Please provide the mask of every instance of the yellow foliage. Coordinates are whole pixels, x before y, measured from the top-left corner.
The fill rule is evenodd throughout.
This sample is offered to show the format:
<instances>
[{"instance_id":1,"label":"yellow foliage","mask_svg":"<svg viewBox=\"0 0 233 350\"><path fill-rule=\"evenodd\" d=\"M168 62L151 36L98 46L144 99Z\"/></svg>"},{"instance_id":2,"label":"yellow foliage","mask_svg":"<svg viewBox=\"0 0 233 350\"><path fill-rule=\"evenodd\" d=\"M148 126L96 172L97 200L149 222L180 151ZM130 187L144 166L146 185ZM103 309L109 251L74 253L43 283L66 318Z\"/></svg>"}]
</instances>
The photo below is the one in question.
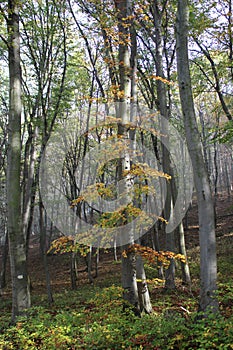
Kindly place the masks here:
<instances>
[{"instance_id":1,"label":"yellow foliage","mask_svg":"<svg viewBox=\"0 0 233 350\"><path fill-rule=\"evenodd\" d=\"M72 208L78 204L79 203L80 203L85 200L84 196L80 196L76 199L72 200L70 207Z\"/></svg>"},{"instance_id":2,"label":"yellow foliage","mask_svg":"<svg viewBox=\"0 0 233 350\"><path fill-rule=\"evenodd\" d=\"M63 236L57 239L52 242L48 251L47 250L47 254L51 253L52 252L54 254L61 254L75 252L79 252L80 255L85 257L87 254L89 250L89 247L85 245L76 243L74 238L70 236Z\"/></svg>"},{"instance_id":3,"label":"yellow foliage","mask_svg":"<svg viewBox=\"0 0 233 350\"><path fill-rule=\"evenodd\" d=\"M173 85L174 83L166 79L159 76L154 75L150 75L149 77L148 75L148 78L156 80L158 80L164 83L164 84Z\"/></svg>"},{"instance_id":4,"label":"yellow foliage","mask_svg":"<svg viewBox=\"0 0 233 350\"><path fill-rule=\"evenodd\" d=\"M140 245L141 244L134 244L130 246L127 249L122 252L122 256L125 258L129 255L127 254L133 253L140 256L145 259L151 264L156 264L154 263L158 262L162 263L165 267L169 267L170 261L172 259L178 260L182 262L186 262L185 256L181 254L176 254L172 252L168 251L161 251L159 252L149 247Z\"/></svg>"},{"instance_id":5,"label":"yellow foliage","mask_svg":"<svg viewBox=\"0 0 233 350\"><path fill-rule=\"evenodd\" d=\"M48 251L47 250L47 254L53 252L53 254L64 253L68 252L72 252L74 247L74 241L72 237L67 236L63 236L57 239L52 242Z\"/></svg>"},{"instance_id":6,"label":"yellow foliage","mask_svg":"<svg viewBox=\"0 0 233 350\"><path fill-rule=\"evenodd\" d=\"M163 177L170 181L171 177L171 176L167 174L150 167L145 163L138 163L135 165L133 165L131 169L126 171L124 171L123 176L125 176L125 177L130 174L131 175L134 177L138 176L144 178L148 178L148 177L152 178Z\"/></svg>"}]
</instances>

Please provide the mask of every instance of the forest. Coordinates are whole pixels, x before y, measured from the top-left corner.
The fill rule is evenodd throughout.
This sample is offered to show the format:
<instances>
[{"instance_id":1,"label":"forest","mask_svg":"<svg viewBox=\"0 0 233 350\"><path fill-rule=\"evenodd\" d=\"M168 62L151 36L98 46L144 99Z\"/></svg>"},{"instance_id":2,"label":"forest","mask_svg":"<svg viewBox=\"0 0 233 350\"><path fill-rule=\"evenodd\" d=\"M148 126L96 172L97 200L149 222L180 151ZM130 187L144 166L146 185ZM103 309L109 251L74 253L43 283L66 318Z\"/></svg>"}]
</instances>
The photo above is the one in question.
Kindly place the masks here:
<instances>
[{"instance_id":1,"label":"forest","mask_svg":"<svg viewBox=\"0 0 233 350\"><path fill-rule=\"evenodd\" d=\"M0 5L0 293L0 349L158 349L233 349L233 67L233 1L227 0L1 0Z\"/></svg>"}]
</instances>

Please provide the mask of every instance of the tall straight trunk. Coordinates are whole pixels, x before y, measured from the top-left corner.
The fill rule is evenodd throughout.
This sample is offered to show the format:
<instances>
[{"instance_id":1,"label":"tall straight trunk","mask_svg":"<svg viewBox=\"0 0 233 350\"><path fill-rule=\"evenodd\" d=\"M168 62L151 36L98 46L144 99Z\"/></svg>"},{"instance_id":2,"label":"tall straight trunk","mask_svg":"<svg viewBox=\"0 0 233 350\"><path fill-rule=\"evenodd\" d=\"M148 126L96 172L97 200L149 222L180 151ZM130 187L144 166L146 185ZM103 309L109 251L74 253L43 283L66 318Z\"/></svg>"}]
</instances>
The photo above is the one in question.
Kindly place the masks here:
<instances>
[{"instance_id":1,"label":"tall straight trunk","mask_svg":"<svg viewBox=\"0 0 233 350\"><path fill-rule=\"evenodd\" d=\"M73 252L71 253L70 264L70 268L71 282L71 286L72 290L76 290L77 288L77 280L78 276L77 269L77 252Z\"/></svg>"},{"instance_id":2,"label":"tall straight trunk","mask_svg":"<svg viewBox=\"0 0 233 350\"><path fill-rule=\"evenodd\" d=\"M8 227L9 247L11 267L12 289L12 320L14 321L17 316L23 313L26 309L30 307L30 296L27 269L26 248L25 236L22 227L21 204L20 172L21 168L20 164L21 160L21 112L22 108L21 99L21 78L20 55L19 11L18 10L19 2L16 0L8 0L8 51L10 88L9 95L9 127L8 144L7 167L7 207Z\"/></svg>"},{"instance_id":3,"label":"tall straight trunk","mask_svg":"<svg viewBox=\"0 0 233 350\"><path fill-rule=\"evenodd\" d=\"M230 199L231 195L231 189L230 178L228 170L228 166L227 159L228 158L224 159L225 176L225 181L224 181L226 185L225 184L228 196L228 199Z\"/></svg>"},{"instance_id":4,"label":"tall straight trunk","mask_svg":"<svg viewBox=\"0 0 233 350\"><path fill-rule=\"evenodd\" d=\"M156 55L156 75L163 79L165 78L163 66L163 50L162 39L161 18L163 14L159 7L158 2L154 0L153 7L153 15L154 25L156 30L155 33ZM166 87L164 82L158 79L156 87L157 92L158 106L159 111L162 117L161 120L161 132L163 136L161 138L163 141L164 136L169 143L169 132L166 121L169 119L169 115L167 105L167 92ZM166 220L169 220L173 206L174 199L174 193L172 193L172 182L174 182L173 176L171 182L167 184L167 194L165 203L164 214ZM175 260L171 259L170 264L165 274L165 289L175 289L175 266L174 261ZM162 160L163 171L168 174L172 175L170 154L169 151L162 141ZM166 249L170 251L174 251L175 247L174 236L174 231L166 232ZM164 229L165 231L165 225L163 225Z\"/></svg>"},{"instance_id":5,"label":"tall straight trunk","mask_svg":"<svg viewBox=\"0 0 233 350\"><path fill-rule=\"evenodd\" d=\"M187 260L186 248L185 243L185 239L183 222L181 220L181 223L179 225L179 250L180 254L184 255L186 259L186 262L181 262L182 279L182 283L186 285L190 285L191 284L191 280L189 266Z\"/></svg>"},{"instance_id":6,"label":"tall straight trunk","mask_svg":"<svg viewBox=\"0 0 233 350\"><path fill-rule=\"evenodd\" d=\"M130 122L130 108L131 86L131 76L130 53L129 45L127 44L126 39L129 35L129 30L124 25L125 20L130 14L131 0L122 0L124 1L115 0L115 5L118 12L119 47L119 59L120 81L120 90L122 91L122 95L119 106L119 118L121 118L122 122L119 126L118 134L128 138L127 132L124 125ZM125 258L122 254L122 277L123 297L129 304L133 305L136 314L140 314L138 295L138 290L136 276L136 257L135 253L131 252ZM130 155L125 153L119 168L119 172L118 176L120 180L124 171L130 169ZM129 192L132 186L126 178L125 192ZM134 244L133 232L129 232L129 240L130 244ZM121 250L127 249L127 246L123 246Z\"/></svg>"},{"instance_id":7,"label":"tall straight trunk","mask_svg":"<svg viewBox=\"0 0 233 350\"><path fill-rule=\"evenodd\" d=\"M136 75L137 67L136 58L137 52L136 33L130 18L132 14L132 0L115 0L115 4L118 15L119 45L119 60L120 82L120 89L122 93L122 97L119 104L118 117L122 119L122 124L119 125L118 134L122 136L126 139L130 138L133 145L135 138L135 131L127 132L125 125L130 122L135 122L136 109L137 103L137 92ZM143 311L149 314L152 310L149 293L145 276L144 266L142 260L137 260L135 252L129 252L126 257L122 255L122 277L123 297L129 304L133 305L135 314L138 315ZM118 176L120 180L124 171L130 170L131 164L130 154L126 151L119 167ZM132 201L132 196L131 195L133 183L129 177L126 181L124 192L129 195L128 202ZM128 234L129 238L128 240L130 244L134 243L134 228L131 228ZM137 283L137 278L138 276L141 282ZM123 249L127 249L128 245L121 248ZM130 38L131 44L130 46L128 40Z\"/></svg>"},{"instance_id":8,"label":"tall straight trunk","mask_svg":"<svg viewBox=\"0 0 233 350\"><path fill-rule=\"evenodd\" d=\"M46 237L46 230L47 224L45 218L46 220L46 212L45 212L41 198L40 197L39 204L39 215L40 235L40 244L41 256L43 260L44 269L45 273L46 283L47 295L49 304L53 303L53 298L51 285L50 274L48 264L47 254Z\"/></svg>"},{"instance_id":9,"label":"tall straight trunk","mask_svg":"<svg viewBox=\"0 0 233 350\"><path fill-rule=\"evenodd\" d=\"M159 232L159 229L157 224L155 225L154 225L152 229L151 234L152 245L153 249L159 252L160 252ZM158 271L158 278L164 279L165 278L164 273L163 264L161 262L157 261Z\"/></svg>"},{"instance_id":10,"label":"tall straight trunk","mask_svg":"<svg viewBox=\"0 0 233 350\"><path fill-rule=\"evenodd\" d=\"M198 131L197 122L195 114L191 83L188 53L188 39L189 11L188 0L178 0L177 21L177 66L179 87L185 131L188 148L192 163L194 175L194 180L197 193L198 206L199 228L200 252L200 273L201 283L200 296L199 311L208 312L206 311L216 312L218 309L218 302L216 296L217 263L216 260L216 248L215 225L213 204L208 176L203 155L202 145Z\"/></svg>"},{"instance_id":11,"label":"tall straight trunk","mask_svg":"<svg viewBox=\"0 0 233 350\"><path fill-rule=\"evenodd\" d=\"M146 275L142 258L138 255L136 262L137 283L138 291L139 306L140 312L144 312L148 314L149 314L153 311L151 303L150 298L148 287L146 279Z\"/></svg>"},{"instance_id":12,"label":"tall straight trunk","mask_svg":"<svg viewBox=\"0 0 233 350\"><path fill-rule=\"evenodd\" d=\"M183 255L185 256L186 260L185 262L180 262L181 264L182 278L182 283L186 285L191 285L191 278L186 251L185 236L185 232L183 220L182 219L178 227L179 248L179 252ZM186 159L184 149L183 141L180 142L181 150L181 157L180 161L182 162L183 168L183 175L181 180L183 183L184 188L184 192L185 192L187 188L186 179L184 175L185 173ZM187 210L184 221L185 223L187 229L188 227L188 218L187 214L188 212ZM192 203L189 203L189 208L191 204Z\"/></svg>"},{"instance_id":13,"label":"tall straight trunk","mask_svg":"<svg viewBox=\"0 0 233 350\"><path fill-rule=\"evenodd\" d=\"M8 243L8 236L6 232L5 235L5 240L3 248L2 257L2 261L0 275L0 296L2 292L6 285L6 275L7 261L9 248Z\"/></svg>"},{"instance_id":14,"label":"tall straight trunk","mask_svg":"<svg viewBox=\"0 0 233 350\"><path fill-rule=\"evenodd\" d=\"M131 44L130 66L131 74L131 107L130 120L132 123L136 123L137 107L137 39L135 27L132 24L130 28ZM146 279L146 275L142 258L140 256L136 258L136 271L138 295L139 307L140 313L144 312L148 314L153 311L150 299L149 291ZM136 149L136 136L135 129L129 133L130 138L134 145L133 147Z\"/></svg>"},{"instance_id":15,"label":"tall straight trunk","mask_svg":"<svg viewBox=\"0 0 233 350\"><path fill-rule=\"evenodd\" d=\"M22 194L23 198L22 203L23 203L22 214L22 219L23 231L26 238L26 254L28 254L29 242L31 231L33 219L35 199L37 187L37 182L36 184L35 178L36 170L35 172L36 160L36 150L35 143L37 138L38 130L37 126L33 132L32 128L30 124L28 128L29 136L26 145L25 149L24 162L23 179Z\"/></svg>"}]
</instances>

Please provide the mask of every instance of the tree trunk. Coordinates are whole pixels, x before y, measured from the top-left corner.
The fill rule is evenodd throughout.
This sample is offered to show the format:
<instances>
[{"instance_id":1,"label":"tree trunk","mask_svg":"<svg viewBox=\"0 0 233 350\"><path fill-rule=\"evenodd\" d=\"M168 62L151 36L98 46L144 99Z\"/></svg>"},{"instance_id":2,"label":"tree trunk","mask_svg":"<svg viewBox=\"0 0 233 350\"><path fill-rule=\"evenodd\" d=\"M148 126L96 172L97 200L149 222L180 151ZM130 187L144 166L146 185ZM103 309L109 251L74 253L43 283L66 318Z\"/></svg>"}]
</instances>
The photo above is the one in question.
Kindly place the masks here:
<instances>
[{"instance_id":1,"label":"tree trunk","mask_svg":"<svg viewBox=\"0 0 233 350\"><path fill-rule=\"evenodd\" d=\"M1 294L3 289L5 288L6 284L6 273L7 261L9 248L8 241L8 236L6 232L5 235L5 240L3 248L2 259L2 263L0 275L0 296Z\"/></svg>"},{"instance_id":2,"label":"tree trunk","mask_svg":"<svg viewBox=\"0 0 233 350\"><path fill-rule=\"evenodd\" d=\"M136 257L135 253L128 253L126 258L122 256L122 281L123 293L123 297L126 302L124 305L124 309L127 309L128 305L132 305L135 315L140 316L140 309L139 304L138 289L136 277Z\"/></svg>"},{"instance_id":3,"label":"tree trunk","mask_svg":"<svg viewBox=\"0 0 233 350\"><path fill-rule=\"evenodd\" d=\"M158 252L160 252L159 232L158 224L156 223L153 227L151 231L152 248ZM165 278L164 273L163 264L161 262L157 261L158 277L159 278L163 279Z\"/></svg>"},{"instance_id":4,"label":"tree trunk","mask_svg":"<svg viewBox=\"0 0 233 350\"><path fill-rule=\"evenodd\" d=\"M125 124L130 123L130 100L132 88L131 87L131 77L130 52L129 45L126 40L129 35L129 30L125 25L126 20L130 14L131 4L130 0L119 1L115 0L115 5L118 12L119 49L119 59L120 81L120 89L122 93L119 106L119 116L123 122L119 126L118 134L127 138L129 138L125 129ZM136 278L136 254L131 252L127 254L127 258L122 256L122 277L123 297L126 303L133 305L135 314L140 314L138 298L138 292ZM130 170L130 157L126 151L119 167L118 181L122 179L123 170ZM126 178L126 182L124 190L128 194L132 185ZM129 232L129 240L130 244L134 244L133 232ZM127 249L127 246L123 246L121 250Z\"/></svg>"},{"instance_id":5,"label":"tree trunk","mask_svg":"<svg viewBox=\"0 0 233 350\"><path fill-rule=\"evenodd\" d=\"M26 249L26 244L25 237L22 226L21 203L20 172L21 168L20 164L21 160L21 112L22 108L21 99L21 78L20 55L20 44L19 21L18 1L14 0L8 0L8 44L9 66L10 89L9 104L9 126L7 168L7 208L9 247L11 267L12 289L12 321L14 322L17 316L24 313L25 309L31 307L27 268Z\"/></svg>"},{"instance_id":6,"label":"tree trunk","mask_svg":"<svg viewBox=\"0 0 233 350\"><path fill-rule=\"evenodd\" d=\"M98 275L99 269L98 271L99 265L100 249L98 248L96 248L95 257L95 278L99 277L98 276Z\"/></svg>"},{"instance_id":7,"label":"tree trunk","mask_svg":"<svg viewBox=\"0 0 233 350\"><path fill-rule=\"evenodd\" d=\"M53 303L53 298L51 285L50 278L47 256L46 237L46 226L47 226L44 218L46 214L45 213L41 198L40 197L39 208L39 213L40 233L40 246L41 254L43 261L44 269L45 273L46 283L47 295L49 304Z\"/></svg>"},{"instance_id":8,"label":"tree trunk","mask_svg":"<svg viewBox=\"0 0 233 350\"><path fill-rule=\"evenodd\" d=\"M89 251L86 257L86 261L87 265L88 275L89 283L92 284L94 283L94 278L93 278L91 273L92 267L92 251L93 249L91 245L89 248Z\"/></svg>"},{"instance_id":9,"label":"tree trunk","mask_svg":"<svg viewBox=\"0 0 233 350\"><path fill-rule=\"evenodd\" d=\"M183 223L182 221L179 225L179 250L180 254L184 255L186 259L186 262L181 262L182 278L182 280L183 284L188 285L192 284L191 283L191 280L189 266L187 261L187 257L185 243L184 228Z\"/></svg>"},{"instance_id":10,"label":"tree trunk","mask_svg":"<svg viewBox=\"0 0 233 350\"><path fill-rule=\"evenodd\" d=\"M166 122L169 118L167 106L167 97L166 99L167 92L166 88L165 83L158 79L156 83L158 104L159 112L163 118L161 119L162 159L163 172L172 175L170 154L169 151L163 142L164 136L169 144L169 133L168 126ZM162 13L159 9L157 1L154 1L153 6L153 14L154 24L156 31L155 37L156 49L156 75L164 79L163 58L162 34L161 25L161 21ZM174 178L173 176L171 182L167 183L167 194L165 204L164 213L165 219L169 221L171 213L173 206L173 199L174 195L172 192L172 182L174 182ZM170 264L166 271L165 276L165 289L175 289L175 265L173 259L171 259ZM174 239L174 231L169 232L165 231L165 225L163 225L166 236L166 250L173 251L175 246Z\"/></svg>"},{"instance_id":11,"label":"tree trunk","mask_svg":"<svg viewBox=\"0 0 233 350\"><path fill-rule=\"evenodd\" d=\"M217 70L216 65L208 50L208 49L205 48L203 44L202 46L196 38L195 41L197 45L198 45L204 55L210 63L211 69L215 80L215 84L213 84L213 88L214 88L219 98L221 105L223 111L228 119L229 120L231 121L233 118L229 108L228 107L225 100L223 92L221 90L220 86L221 86L220 82L221 80Z\"/></svg>"},{"instance_id":12,"label":"tree trunk","mask_svg":"<svg viewBox=\"0 0 233 350\"><path fill-rule=\"evenodd\" d=\"M77 273L77 254L76 252L72 252L71 254L70 263L70 268L71 282L71 286L72 290L76 290L77 288L77 276L78 278Z\"/></svg>"},{"instance_id":13,"label":"tree trunk","mask_svg":"<svg viewBox=\"0 0 233 350\"><path fill-rule=\"evenodd\" d=\"M192 93L188 53L188 26L189 8L187 0L178 0L177 21L177 64L179 87L183 116L186 138L194 172L194 181L197 193L199 225L200 253L200 274L201 282L199 310L205 312L210 311L215 313L218 309L218 302L216 296L217 263L216 260L216 241L215 232L214 211L207 171L205 165L200 137L198 131L197 122L194 109L194 105Z\"/></svg>"},{"instance_id":14,"label":"tree trunk","mask_svg":"<svg viewBox=\"0 0 233 350\"><path fill-rule=\"evenodd\" d=\"M138 255L136 262L137 281L138 293L139 304L140 312L144 312L148 314L149 314L153 311L152 306L150 300L149 292L147 284L145 271L143 262L142 258Z\"/></svg>"},{"instance_id":15,"label":"tree trunk","mask_svg":"<svg viewBox=\"0 0 233 350\"><path fill-rule=\"evenodd\" d=\"M35 143L37 138L38 129L37 126L33 132L32 127L29 123L28 130L29 136L25 146L24 165L23 175L22 194L23 198L22 203L23 203L22 214L22 218L23 232L26 238L26 254L28 254L28 249L32 223L33 222L34 208L37 187L38 183L36 183L35 178L36 153Z\"/></svg>"}]
</instances>

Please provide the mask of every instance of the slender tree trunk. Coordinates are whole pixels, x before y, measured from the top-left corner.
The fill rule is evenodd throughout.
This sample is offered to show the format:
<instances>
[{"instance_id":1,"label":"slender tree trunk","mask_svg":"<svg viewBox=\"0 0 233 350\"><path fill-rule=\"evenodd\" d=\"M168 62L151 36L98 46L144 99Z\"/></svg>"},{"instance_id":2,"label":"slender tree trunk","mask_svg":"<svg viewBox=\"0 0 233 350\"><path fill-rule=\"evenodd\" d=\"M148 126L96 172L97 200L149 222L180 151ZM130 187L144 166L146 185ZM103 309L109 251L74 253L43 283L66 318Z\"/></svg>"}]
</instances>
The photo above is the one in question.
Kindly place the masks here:
<instances>
[{"instance_id":1,"label":"slender tree trunk","mask_svg":"<svg viewBox=\"0 0 233 350\"><path fill-rule=\"evenodd\" d=\"M117 261L118 260L117 253L117 249L116 240L114 237L114 248L113 246L114 252L113 250L114 254L114 261Z\"/></svg>"},{"instance_id":2,"label":"slender tree trunk","mask_svg":"<svg viewBox=\"0 0 233 350\"><path fill-rule=\"evenodd\" d=\"M218 195L218 181L219 177L218 160L218 147L216 142L214 142L214 194L215 208L216 206L216 202Z\"/></svg>"},{"instance_id":3,"label":"slender tree trunk","mask_svg":"<svg viewBox=\"0 0 233 350\"><path fill-rule=\"evenodd\" d=\"M225 181L226 187L228 198L229 200L231 196L231 188L229 174L228 169L228 165L227 160L226 158L224 162L225 172Z\"/></svg>"},{"instance_id":4,"label":"slender tree trunk","mask_svg":"<svg viewBox=\"0 0 233 350\"><path fill-rule=\"evenodd\" d=\"M24 313L25 309L31 307L27 268L26 249L26 244L25 237L22 226L21 205L20 171L21 169L21 112L22 108L21 99L21 78L20 55L19 11L18 7L20 3L16 0L8 0L8 41L9 63L10 90L9 103L9 128L7 166L7 199L9 247L11 267L12 287L12 321L14 322L17 316Z\"/></svg>"},{"instance_id":5,"label":"slender tree trunk","mask_svg":"<svg viewBox=\"0 0 233 350\"><path fill-rule=\"evenodd\" d=\"M125 125L131 121L134 121L135 113L137 102L137 91L136 76L137 66L136 61L137 49L135 28L131 22L132 8L132 0L122 0L124 1L115 0L115 5L118 12L119 47L119 60L120 82L120 88L122 95L119 106L119 116L123 123L119 125L118 134L127 139L131 138L132 144L134 141L135 131L130 132L128 133L125 129ZM126 257L122 255L122 286L124 291L123 294L127 307L127 302L133 306L135 314L139 316L142 311L151 312L151 307L149 293L146 282L145 273L142 261L138 264L135 252L129 252ZM121 180L123 172L130 170L131 164L130 154L126 151L119 167L118 178ZM126 179L126 182L124 190L127 195L129 195L129 203L132 199L131 192L133 183L130 178ZM129 234L129 243L134 244L134 228L131 228ZM143 289L137 282L137 271L140 275L140 277L143 281ZM127 249L127 245L121 248L123 249ZM129 46L129 37L131 42Z\"/></svg>"},{"instance_id":6,"label":"slender tree trunk","mask_svg":"<svg viewBox=\"0 0 233 350\"><path fill-rule=\"evenodd\" d=\"M159 252L160 252L161 248L160 250L159 233L159 231L157 223L156 223L153 228L151 232L152 245L153 249ZM163 265L162 263L158 261L157 263L158 269L158 277L162 279L166 278L165 277L164 272Z\"/></svg>"},{"instance_id":7,"label":"slender tree trunk","mask_svg":"<svg viewBox=\"0 0 233 350\"><path fill-rule=\"evenodd\" d=\"M130 113L131 81L130 49L127 40L129 34L129 30L125 25L126 20L130 14L131 4L131 0L122 0L124 1L115 0L115 5L118 12L119 49L119 59L120 81L120 89L122 93L119 106L119 116L123 122L119 126L118 134L128 139L128 136L124 125L130 122ZM123 297L126 302L127 307L127 302L134 307L135 314L140 315L138 296L138 291L136 277L136 257L135 253L131 252L125 258L122 254L122 277ZM123 171L130 169L130 157L126 151L119 167L119 181L122 177ZM132 185L126 178L125 193L129 192ZM129 240L130 244L134 244L133 232L129 232ZM127 249L127 246L123 246L121 250Z\"/></svg>"},{"instance_id":8,"label":"slender tree trunk","mask_svg":"<svg viewBox=\"0 0 233 350\"><path fill-rule=\"evenodd\" d=\"M155 37L156 49L156 73L158 77L165 78L164 74L163 63L163 51L162 38L161 21L162 13L159 9L158 1L154 1L153 6L153 13L154 23L156 31ZM168 132L167 123L163 121L169 118L167 106L167 97L166 99L167 92L165 84L161 80L157 80L157 91L158 105L159 111L162 117L161 122L161 131L163 136L168 140L169 130ZM174 195L172 192L172 182L174 182L173 176L171 182L167 184L167 194L165 203L164 214L166 220L169 220L173 206L173 199ZM170 289L175 289L175 266L174 261L175 260L171 259L170 264L165 274L165 288ZM170 154L168 150L162 142L162 161L163 171L168 174L172 176ZM174 251L175 246L174 239L174 231L170 232L166 232L166 249L170 251ZM165 231L165 225L163 225L164 229Z\"/></svg>"},{"instance_id":9,"label":"slender tree trunk","mask_svg":"<svg viewBox=\"0 0 233 350\"><path fill-rule=\"evenodd\" d=\"M29 125L28 129L29 135L26 146L24 162L23 181L22 191L23 199L22 221L23 227L23 231L26 238L26 254L28 254L28 249L32 223L33 222L34 206L36 191L38 183L36 183L35 178L36 153L35 142L37 138L38 129L37 126L33 132L31 125Z\"/></svg>"},{"instance_id":10,"label":"slender tree trunk","mask_svg":"<svg viewBox=\"0 0 233 350\"><path fill-rule=\"evenodd\" d=\"M0 296L2 291L5 288L6 284L6 273L7 261L9 248L8 241L8 236L6 232L5 235L5 240L3 249L2 258L2 263L0 275Z\"/></svg>"},{"instance_id":11,"label":"slender tree trunk","mask_svg":"<svg viewBox=\"0 0 233 350\"><path fill-rule=\"evenodd\" d=\"M216 245L215 228L214 211L207 171L205 165L200 137L198 131L197 122L194 109L194 105L192 93L190 72L189 68L188 47L188 39L189 11L188 0L178 0L177 21L177 64L179 87L183 116L186 138L189 151L192 163L194 175L194 180L197 193L199 225L200 253L200 274L201 282L199 310L205 312L210 311L215 313L218 309L218 302L216 296L217 263L216 260Z\"/></svg>"},{"instance_id":12,"label":"slender tree trunk","mask_svg":"<svg viewBox=\"0 0 233 350\"><path fill-rule=\"evenodd\" d=\"M44 268L46 281L46 285L48 300L49 304L53 303L53 298L51 285L50 278L50 274L48 264L47 256L46 239L46 231L45 214L46 216L44 209L41 198L40 197L39 208L39 213L40 233L40 248L43 261Z\"/></svg>"},{"instance_id":13,"label":"slender tree trunk","mask_svg":"<svg viewBox=\"0 0 233 350\"><path fill-rule=\"evenodd\" d=\"M186 259L186 262L181 262L182 278L183 284L188 285L192 284L191 283L191 280L189 266L187 260L186 248L185 243L185 239L183 222L182 221L179 225L179 248L180 254L184 255Z\"/></svg>"},{"instance_id":14,"label":"slender tree trunk","mask_svg":"<svg viewBox=\"0 0 233 350\"><path fill-rule=\"evenodd\" d=\"M201 139L203 147L203 150L204 158L207 170L208 176L210 179L210 159L208 159L207 150L207 143L206 130L204 118L202 109L200 109L199 112L199 117L201 125L202 132L201 135Z\"/></svg>"},{"instance_id":15,"label":"slender tree trunk","mask_svg":"<svg viewBox=\"0 0 233 350\"><path fill-rule=\"evenodd\" d=\"M96 248L95 257L95 278L99 277L98 276L99 261L100 255L100 249L98 248Z\"/></svg>"},{"instance_id":16,"label":"slender tree trunk","mask_svg":"<svg viewBox=\"0 0 233 350\"><path fill-rule=\"evenodd\" d=\"M71 286L72 290L76 290L77 288L77 254L76 252L72 252L71 254L70 263L70 268L71 282Z\"/></svg>"},{"instance_id":17,"label":"slender tree trunk","mask_svg":"<svg viewBox=\"0 0 233 350\"><path fill-rule=\"evenodd\" d=\"M94 278L93 278L91 273L92 267L92 254L93 248L91 245L89 248L89 251L86 257L87 266L88 274L89 283L92 284L94 283Z\"/></svg>"},{"instance_id":18,"label":"slender tree trunk","mask_svg":"<svg viewBox=\"0 0 233 350\"><path fill-rule=\"evenodd\" d=\"M148 314L149 314L153 311L151 303L147 284L145 271L143 262L142 258L138 255L136 262L137 281L138 293L140 312L144 312Z\"/></svg>"},{"instance_id":19,"label":"slender tree trunk","mask_svg":"<svg viewBox=\"0 0 233 350\"><path fill-rule=\"evenodd\" d=\"M136 124L137 106L137 40L135 27L132 24L130 28L131 46L130 64L131 76L131 102L130 121ZM152 308L149 291L146 279L145 269L144 268L144 264L142 259L140 256L136 258L136 272L138 293L139 307L141 313L144 312L148 314L152 312ZM136 150L136 138L135 129L129 133L130 138L133 142L135 148Z\"/></svg>"}]
</instances>

